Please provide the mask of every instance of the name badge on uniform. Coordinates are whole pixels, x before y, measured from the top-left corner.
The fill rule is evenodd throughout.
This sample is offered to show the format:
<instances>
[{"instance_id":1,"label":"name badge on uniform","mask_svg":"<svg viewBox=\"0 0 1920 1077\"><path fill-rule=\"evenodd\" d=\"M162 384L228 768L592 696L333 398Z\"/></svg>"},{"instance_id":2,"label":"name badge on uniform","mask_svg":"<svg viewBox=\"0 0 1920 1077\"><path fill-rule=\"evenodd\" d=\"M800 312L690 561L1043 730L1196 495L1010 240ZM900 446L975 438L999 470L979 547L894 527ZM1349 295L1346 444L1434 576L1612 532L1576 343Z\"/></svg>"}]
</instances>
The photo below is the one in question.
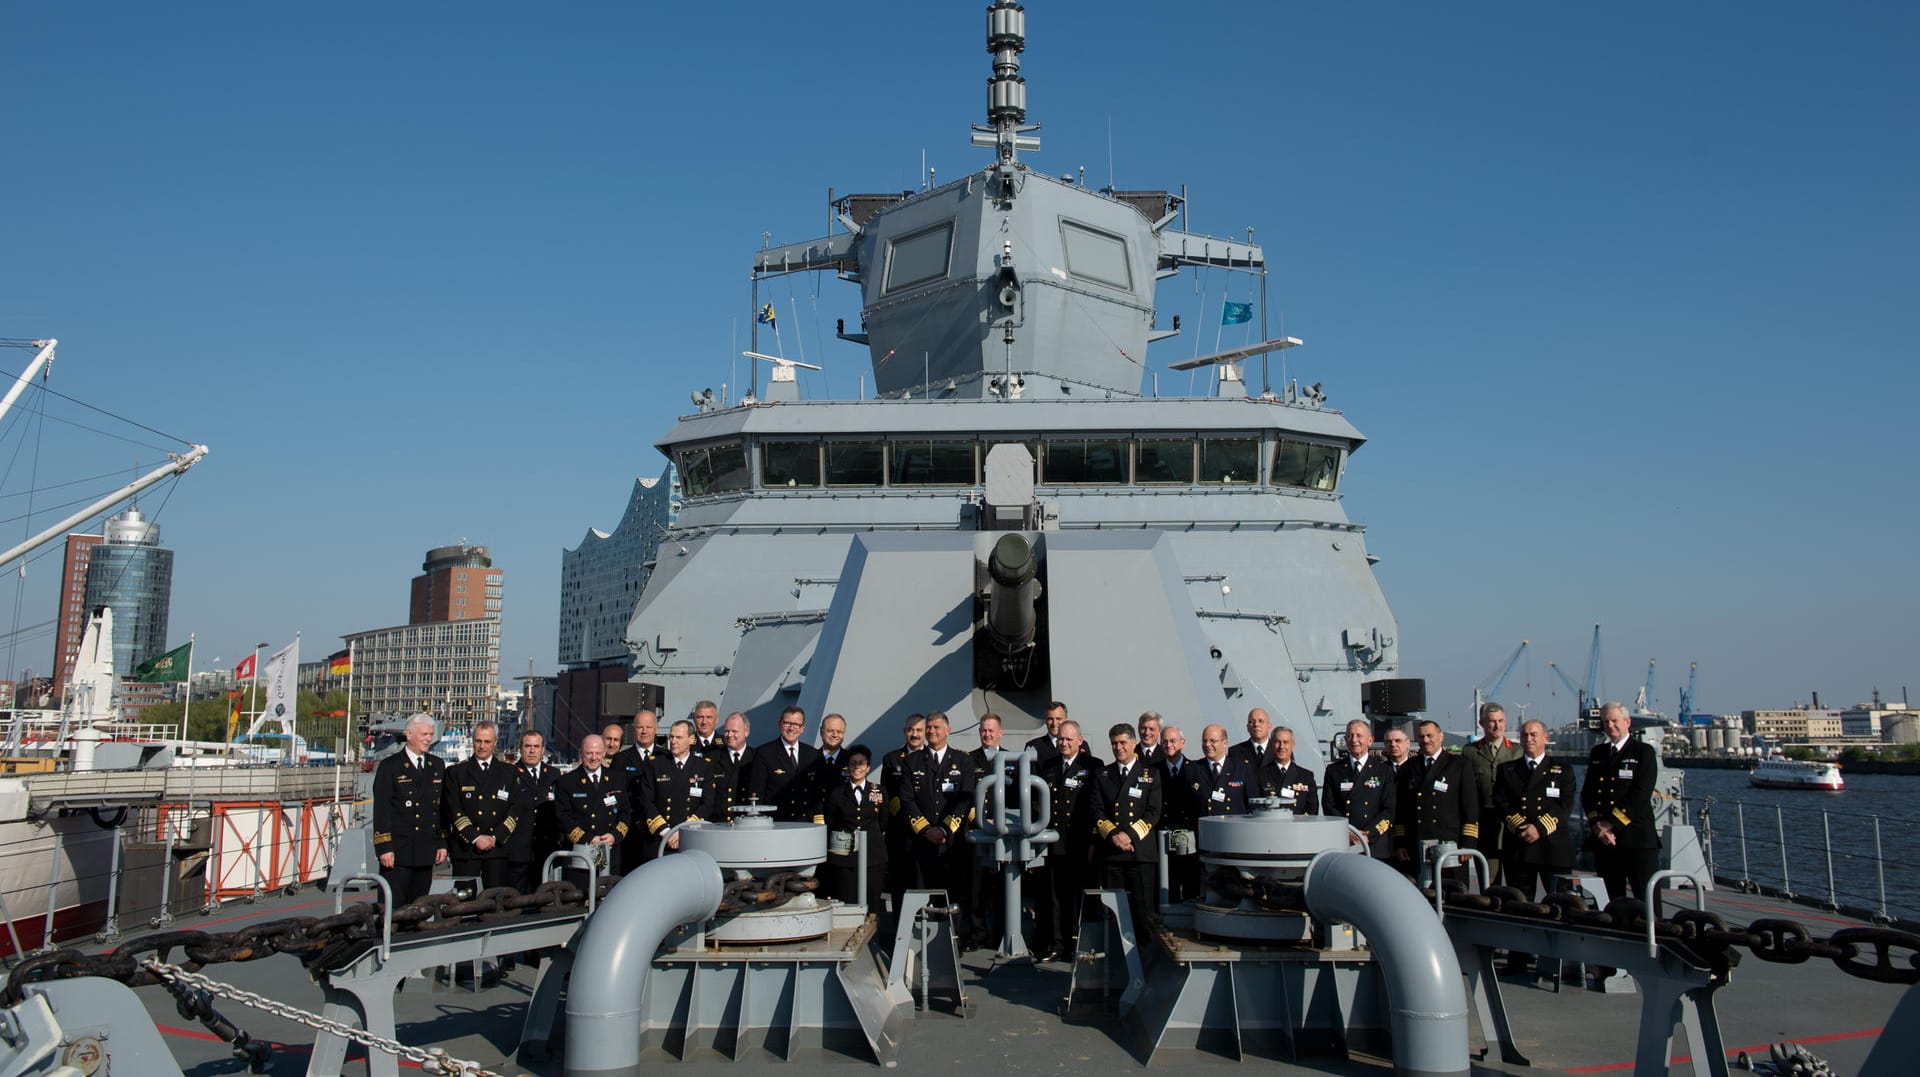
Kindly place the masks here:
<instances>
[{"instance_id":1,"label":"name badge on uniform","mask_svg":"<svg viewBox=\"0 0 1920 1077\"><path fill-rule=\"evenodd\" d=\"M1623 767L1618 772L1619 779L1632 779L1636 773L1632 767Z\"/></svg>"},{"instance_id":2,"label":"name badge on uniform","mask_svg":"<svg viewBox=\"0 0 1920 1077\"><path fill-rule=\"evenodd\" d=\"M603 799L603 805L610 807L616 806L617 802L617 797L613 794L608 794Z\"/></svg>"},{"instance_id":3,"label":"name badge on uniform","mask_svg":"<svg viewBox=\"0 0 1920 1077\"><path fill-rule=\"evenodd\" d=\"M688 795L691 797L699 797L703 795L703 788L699 785L695 784L688 787Z\"/></svg>"},{"instance_id":4,"label":"name badge on uniform","mask_svg":"<svg viewBox=\"0 0 1920 1077\"><path fill-rule=\"evenodd\" d=\"M546 800L550 802L555 799L555 790L549 789L546 793Z\"/></svg>"},{"instance_id":5,"label":"name badge on uniform","mask_svg":"<svg viewBox=\"0 0 1920 1077\"><path fill-rule=\"evenodd\" d=\"M1544 791L1544 796L1551 798L1557 798L1561 797L1561 790L1556 786L1549 786Z\"/></svg>"},{"instance_id":6,"label":"name badge on uniform","mask_svg":"<svg viewBox=\"0 0 1920 1077\"><path fill-rule=\"evenodd\" d=\"M1137 799L1143 796L1143 791L1140 786L1136 785L1128 788L1128 796Z\"/></svg>"},{"instance_id":7,"label":"name badge on uniform","mask_svg":"<svg viewBox=\"0 0 1920 1077\"><path fill-rule=\"evenodd\" d=\"M1226 798L1225 790L1216 790L1211 793L1210 800L1217 802L1224 802Z\"/></svg>"},{"instance_id":8,"label":"name badge on uniform","mask_svg":"<svg viewBox=\"0 0 1920 1077\"><path fill-rule=\"evenodd\" d=\"M948 794L955 792L956 786L952 780L943 780L940 786L940 792Z\"/></svg>"},{"instance_id":9,"label":"name badge on uniform","mask_svg":"<svg viewBox=\"0 0 1920 1077\"><path fill-rule=\"evenodd\" d=\"M1340 791L1343 793L1349 793L1353 792L1353 782L1340 782Z\"/></svg>"},{"instance_id":10,"label":"name badge on uniform","mask_svg":"<svg viewBox=\"0 0 1920 1077\"><path fill-rule=\"evenodd\" d=\"M495 798L501 801L510 801L511 797L509 791L505 789L496 791Z\"/></svg>"},{"instance_id":11,"label":"name badge on uniform","mask_svg":"<svg viewBox=\"0 0 1920 1077\"><path fill-rule=\"evenodd\" d=\"M1078 789L1082 783L1081 779L1077 777L1066 778L1063 783L1066 788L1071 789Z\"/></svg>"},{"instance_id":12,"label":"name badge on uniform","mask_svg":"<svg viewBox=\"0 0 1920 1077\"><path fill-rule=\"evenodd\" d=\"M1444 792L1448 791L1449 787L1448 783L1444 780L1438 780L1433 783L1432 789L1437 792Z\"/></svg>"}]
</instances>

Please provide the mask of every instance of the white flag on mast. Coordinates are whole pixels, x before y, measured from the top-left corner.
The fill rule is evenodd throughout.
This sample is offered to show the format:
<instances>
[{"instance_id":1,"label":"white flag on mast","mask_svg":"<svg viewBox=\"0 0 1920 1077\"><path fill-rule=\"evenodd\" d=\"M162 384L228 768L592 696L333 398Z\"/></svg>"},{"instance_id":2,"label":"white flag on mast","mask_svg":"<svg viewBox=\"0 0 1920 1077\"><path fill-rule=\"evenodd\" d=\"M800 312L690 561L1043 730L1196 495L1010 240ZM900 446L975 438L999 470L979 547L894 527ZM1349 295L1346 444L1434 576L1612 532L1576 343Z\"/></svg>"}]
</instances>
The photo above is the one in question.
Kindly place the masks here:
<instances>
[{"instance_id":1,"label":"white flag on mast","mask_svg":"<svg viewBox=\"0 0 1920 1077\"><path fill-rule=\"evenodd\" d=\"M297 633L294 641L271 655L260 668L265 694L258 721L262 726L267 722L278 722L291 743L297 711L297 677L299 662L299 637Z\"/></svg>"}]
</instances>

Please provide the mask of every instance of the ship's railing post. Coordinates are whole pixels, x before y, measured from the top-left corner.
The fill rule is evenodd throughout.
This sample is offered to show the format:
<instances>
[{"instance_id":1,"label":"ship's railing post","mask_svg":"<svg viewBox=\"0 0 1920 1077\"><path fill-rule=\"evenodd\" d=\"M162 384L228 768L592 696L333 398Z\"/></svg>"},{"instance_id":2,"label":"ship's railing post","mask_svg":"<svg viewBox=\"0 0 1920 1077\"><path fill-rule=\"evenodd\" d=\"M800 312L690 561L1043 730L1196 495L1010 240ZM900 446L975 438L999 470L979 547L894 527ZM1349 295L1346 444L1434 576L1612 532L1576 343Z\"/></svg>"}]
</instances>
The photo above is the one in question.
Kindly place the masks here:
<instances>
[{"instance_id":1,"label":"ship's railing post","mask_svg":"<svg viewBox=\"0 0 1920 1077\"><path fill-rule=\"evenodd\" d=\"M43 923L43 941L37 953L51 953L57 949L54 939L54 922L57 900L57 891L60 875L60 865L63 854L64 836L60 829L55 829L51 877L48 884L47 904Z\"/></svg>"},{"instance_id":2,"label":"ship's railing post","mask_svg":"<svg viewBox=\"0 0 1920 1077\"><path fill-rule=\"evenodd\" d=\"M124 826L115 826L112 831L109 883L107 903L107 917L102 927L94 938L103 943L111 942L119 938L121 934L118 923L118 896L123 848Z\"/></svg>"},{"instance_id":3,"label":"ship's railing post","mask_svg":"<svg viewBox=\"0 0 1920 1077\"><path fill-rule=\"evenodd\" d=\"M1835 910L1839 908L1835 883L1832 852L1830 824L1828 811L1822 809L1823 841L1825 849L1829 895L1829 899L1826 907L1830 910Z\"/></svg>"},{"instance_id":4,"label":"ship's railing post","mask_svg":"<svg viewBox=\"0 0 1920 1077\"><path fill-rule=\"evenodd\" d=\"M1791 889L1789 871L1787 861L1787 849L1784 837L1783 813L1780 807L1776 804L1776 827L1782 870L1782 896L1790 900L1796 896Z\"/></svg>"},{"instance_id":5,"label":"ship's railing post","mask_svg":"<svg viewBox=\"0 0 1920 1077\"><path fill-rule=\"evenodd\" d=\"M1741 885L1743 889L1751 891L1753 887L1749 866L1747 836L1744 815L1744 802L1736 802L1742 868Z\"/></svg>"},{"instance_id":6,"label":"ship's railing post","mask_svg":"<svg viewBox=\"0 0 1920 1077\"><path fill-rule=\"evenodd\" d=\"M1697 814L1697 822L1703 855L1706 863L1707 877L1710 881L1717 876L1717 868L1715 860L1711 819L1712 797L1703 799Z\"/></svg>"},{"instance_id":7,"label":"ship's railing post","mask_svg":"<svg viewBox=\"0 0 1920 1077\"><path fill-rule=\"evenodd\" d=\"M1874 848L1874 859L1878 885L1879 903L1876 921L1883 924L1890 922L1886 901L1886 889L1882 848L1880 820L1877 816L1873 818Z\"/></svg>"}]
</instances>

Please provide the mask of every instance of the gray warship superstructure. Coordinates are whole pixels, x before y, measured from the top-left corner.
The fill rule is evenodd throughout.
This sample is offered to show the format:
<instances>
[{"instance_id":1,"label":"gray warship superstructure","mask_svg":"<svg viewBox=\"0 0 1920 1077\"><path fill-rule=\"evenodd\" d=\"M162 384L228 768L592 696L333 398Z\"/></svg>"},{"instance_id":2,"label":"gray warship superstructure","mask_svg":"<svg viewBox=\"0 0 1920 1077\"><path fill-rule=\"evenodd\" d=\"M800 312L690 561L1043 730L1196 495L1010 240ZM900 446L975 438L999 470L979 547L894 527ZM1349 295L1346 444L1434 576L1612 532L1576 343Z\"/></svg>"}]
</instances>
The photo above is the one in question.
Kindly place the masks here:
<instances>
[{"instance_id":1,"label":"gray warship superstructure","mask_svg":"<svg viewBox=\"0 0 1920 1077\"><path fill-rule=\"evenodd\" d=\"M1262 273L1260 246L1178 230L1182 199L1164 192L1099 191L1028 168L1019 155L1039 147L1025 116L1024 9L1005 1L988 7L989 123L972 134L993 156L985 168L919 192L838 198L832 235L755 252L754 278L828 270L862 289L862 326L838 334L871 350L874 399L802 400L791 363L779 362L762 396L725 407L706 398L657 444L677 466L685 498L627 628L635 680L661 686L670 710L709 697L760 722L788 704L847 716L851 737L889 736L907 713L947 709L963 729L971 716L998 711L1012 728L1039 726L1047 699L1062 699L1100 728L1151 708L1192 729L1210 721L1236 728L1252 706L1299 731L1305 762L1360 710L1361 682L1393 674L1399 663L1394 618L1374 576L1362 529L1344 513L1340 480L1363 435L1314 388L1249 393L1240 363L1300 342L1287 337L1174 365L1217 368L1213 396L1172 398L1146 393L1148 345L1178 331L1156 328L1155 285L1189 266Z\"/></svg>"}]
</instances>

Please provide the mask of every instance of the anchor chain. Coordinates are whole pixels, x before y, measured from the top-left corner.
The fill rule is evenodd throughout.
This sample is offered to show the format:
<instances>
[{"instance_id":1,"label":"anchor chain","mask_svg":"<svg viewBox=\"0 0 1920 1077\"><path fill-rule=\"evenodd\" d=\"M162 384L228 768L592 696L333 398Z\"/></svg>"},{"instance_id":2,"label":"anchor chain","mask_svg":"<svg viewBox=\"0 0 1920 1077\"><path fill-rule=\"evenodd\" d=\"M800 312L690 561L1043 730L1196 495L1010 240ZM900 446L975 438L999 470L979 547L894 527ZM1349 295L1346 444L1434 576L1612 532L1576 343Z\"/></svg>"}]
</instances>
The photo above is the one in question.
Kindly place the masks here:
<instances>
[{"instance_id":1,"label":"anchor chain","mask_svg":"<svg viewBox=\"0 0 1920 1077\"><path fill-rule=\"evenodd\" d=\"M1849 976L1884 983L1906 985L1920 983L1920 935L1886 927L1849 927L1819 939L1797 921L1775 918L1756 919L1743 928L1729 928L1718 913L1687 909L1653 923L1655 936L1692 949L1705 963L1724 970L1738 962L1737 946L1770 963L1799 964L1814 958L1826 959ZM1493 886L1480 893L1470 892L1459 882L1446 880L1444 901L1448 907L1527 919L1557 922L1580 928L1645 935L1649 913L1645 903L1629 898L1615 899L1603 911L1591 905L1581 893L1550 893L1537 902L1514 887ZM1223 867L1207 880L1212 891L1232 901L1248 901L1273 912L1305 913L1304 887Z\"/></svg>"},{"instance_id":2,"label":"anchor chain","mask_svg":"<svg viewBox=\"0 0 1920 1077\"><path fill-rule=\"evenodd\" d=\"M153 959L140 962L141 969L159 982L227 999L305 1026L317 1032L329 1033L420 1065L425 1072L471 1077L506 1077L477 1063L451 1057L444 1050L415 1048L303 1010L289 1004Z\"/></svg>"}]
</instances>

